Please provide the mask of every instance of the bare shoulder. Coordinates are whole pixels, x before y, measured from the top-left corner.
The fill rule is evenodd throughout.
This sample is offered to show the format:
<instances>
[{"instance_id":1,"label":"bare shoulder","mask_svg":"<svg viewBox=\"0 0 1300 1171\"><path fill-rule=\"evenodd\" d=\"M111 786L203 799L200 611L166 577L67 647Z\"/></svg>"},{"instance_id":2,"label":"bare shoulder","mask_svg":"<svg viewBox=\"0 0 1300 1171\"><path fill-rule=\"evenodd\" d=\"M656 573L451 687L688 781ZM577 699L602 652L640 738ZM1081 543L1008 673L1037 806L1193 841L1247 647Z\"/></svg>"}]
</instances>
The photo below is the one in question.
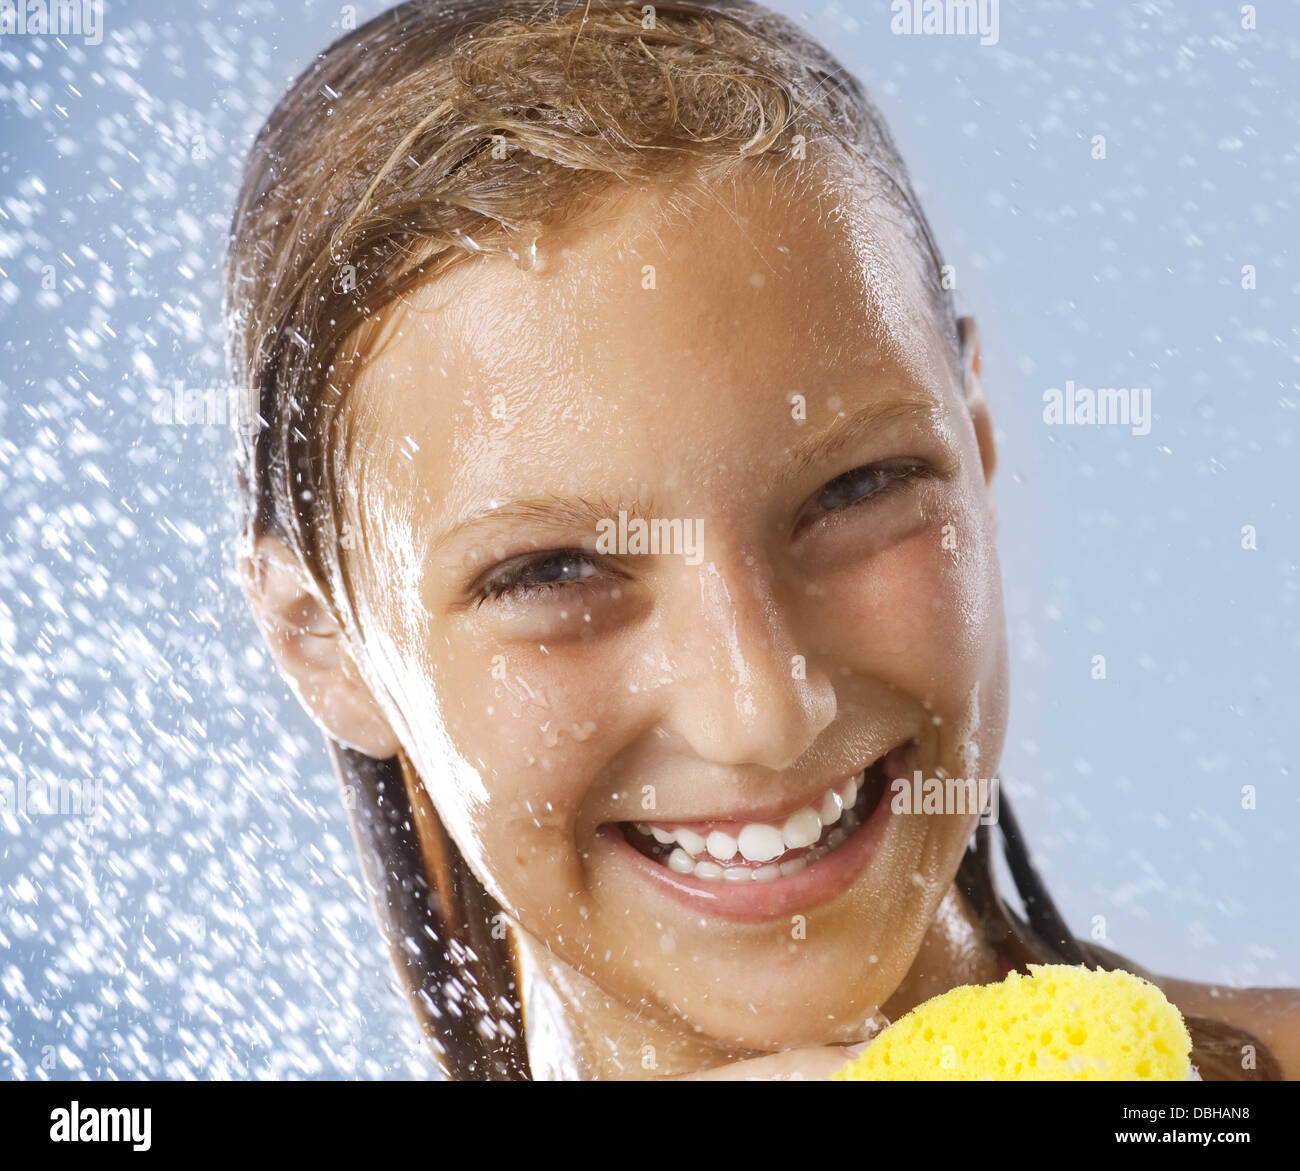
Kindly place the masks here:
<instances>
[{"instance_id":1,"label":"bare shoulder","mask_svg":"<svg viewBox=\"0 0 1300 1171\"><path fill-rule=\"evenodd\" d=\"M1224 1022L1252 1034L1269 1047L1287 1080L1300 1080L1300 988L1236 988L1154 975L1150 978L1159 986L1184 1015L1194 1015Z\"/></svg>"}]
</instances>

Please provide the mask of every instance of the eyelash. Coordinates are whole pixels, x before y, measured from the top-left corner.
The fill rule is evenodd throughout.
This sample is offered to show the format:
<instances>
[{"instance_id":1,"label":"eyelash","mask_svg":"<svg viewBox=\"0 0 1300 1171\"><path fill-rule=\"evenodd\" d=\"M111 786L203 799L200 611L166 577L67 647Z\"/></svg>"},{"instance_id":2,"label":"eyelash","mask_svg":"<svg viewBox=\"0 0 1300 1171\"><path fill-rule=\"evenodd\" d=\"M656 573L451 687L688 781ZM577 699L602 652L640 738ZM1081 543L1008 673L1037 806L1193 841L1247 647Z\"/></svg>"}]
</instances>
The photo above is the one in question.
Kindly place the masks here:
<instances>
[{"instance_id":1,"label":"eyelash","mask_svg":"<svg viewBox=\"0 0 1300 1171\"><path fill-rule=\"evenodd\" d=\"M475 609L486 601L509 597L515 600L533 600L561 591L580 589L588 582L595 580L597 574L546 582L523 582L522 577L550 563L582 561L590 565L596 564L587 551L579 549L560 549L546 552L509 570L500 570L474 591L476 598ZM896 468L868 465L853 469L829 481L818 494L818 500L838 484L852 482L852 478L873 475L888 477L875 489L838 506L824 511L821 516L831 516L878 499L910 480L932 476L931 469L923 465L913 464Z\"/></svg>"},{"instance_id":2,"label":"eyelash","mask_svg":"<svg viewBox=\"0 0 1300 1171\"><path fill-rule=\"evenodd\" d=\"M583 561L595 565L587 551L576 549L561 549L547 552L521 564L513 570L500 571L475 591L477 598L475 609L486 601L508 596L517 600L531 600L562 590L571 591L582 587L585 583L594 579L595 574L557 581L528 583L520 581L524 575L552 562Z\"/></svg>"}]
</instances>

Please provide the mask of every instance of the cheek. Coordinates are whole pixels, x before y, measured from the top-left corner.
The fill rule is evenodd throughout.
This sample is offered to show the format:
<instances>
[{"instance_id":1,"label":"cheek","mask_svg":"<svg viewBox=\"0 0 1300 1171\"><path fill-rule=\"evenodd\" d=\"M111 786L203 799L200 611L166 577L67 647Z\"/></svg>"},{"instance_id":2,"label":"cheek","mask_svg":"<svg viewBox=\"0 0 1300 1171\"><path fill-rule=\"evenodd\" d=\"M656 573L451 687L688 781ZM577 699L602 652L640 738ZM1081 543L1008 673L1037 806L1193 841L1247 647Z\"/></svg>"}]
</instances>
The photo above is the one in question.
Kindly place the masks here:
<instances>
[{"instance_id":1,"label":"cheek","mask_svg":"<svg viewBox=\"0 0 1300 1171\"><path fill-rule=\"evenodd\" d=\"M989 681L1000 638L1000 588L995 559L985 528L973 510L950 510L864 564L839 574L828 586L826 613L834 618L834 629L824 632L840 658L851 656L850 666L873 675L942 710L965 703L978 683Z\"/></svg>"},{"instance_id":2,"label":"cheek","mask_svg":"<svg viewBox=\"0 0 1300 1171\"><path fill-rule=\"evenodd\" d=\"M607 706L618 701L616 691L612 696L605 672L583 667L591 662L591 651L572 647L543 651L534 646L480 651L471 644L453 647L453 657L441 665L448 735L454 748L481 772L488 795L487 815L494 838L513 842L515 854L534 856L543 846L573 855L575 820L589 789L597 751L612 720Z\"/></svg>"}]
</instances>

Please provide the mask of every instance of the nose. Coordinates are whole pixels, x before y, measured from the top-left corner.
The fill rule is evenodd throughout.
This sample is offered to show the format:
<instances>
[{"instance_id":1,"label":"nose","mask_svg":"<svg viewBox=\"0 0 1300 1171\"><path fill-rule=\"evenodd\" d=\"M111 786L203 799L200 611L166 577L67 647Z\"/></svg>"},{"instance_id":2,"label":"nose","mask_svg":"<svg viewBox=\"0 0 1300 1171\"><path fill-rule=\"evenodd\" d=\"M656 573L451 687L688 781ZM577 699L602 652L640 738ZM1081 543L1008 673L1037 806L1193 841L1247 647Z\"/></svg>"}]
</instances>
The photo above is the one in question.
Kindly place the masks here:
<instances>
[{"instance_id":1,"label":"nose","mask_svg":"<svg viewBox=\"0 0 1300 1171\"><path fill-rule=\"evenodd\" d=\"M680 596L688 601L679 607L674 640L676 676L667 721L702 759L735 766L756 765L783 771L800 758L836 716L836 699L831 679L800 656L796 616L780 603L770 575L754 567L763 563L738 555L732 563L708 562L687 571Z\"/></svg>"}]
</instances>

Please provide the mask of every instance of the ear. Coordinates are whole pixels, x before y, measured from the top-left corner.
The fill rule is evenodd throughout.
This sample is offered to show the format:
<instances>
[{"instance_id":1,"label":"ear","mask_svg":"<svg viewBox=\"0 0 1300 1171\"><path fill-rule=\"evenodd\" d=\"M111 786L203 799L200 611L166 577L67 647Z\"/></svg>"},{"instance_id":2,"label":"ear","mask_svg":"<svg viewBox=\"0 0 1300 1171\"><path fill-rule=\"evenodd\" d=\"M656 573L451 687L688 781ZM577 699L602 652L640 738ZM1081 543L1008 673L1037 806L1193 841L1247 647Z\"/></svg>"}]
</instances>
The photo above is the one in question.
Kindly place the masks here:
<instances>
[{"instance_id":1,"label":"ear","mask_svg":"<svg viewBox=\"0 0 1300 1171\"><path fill-rule=\"evenodd\" d=\"M250 607L277 664L308 713L333 738L376 759L387 759L398 752L399 743L382 711L371 694L346 647L342 630L319 595L318 587L280 539L270 534L258 537L251 557L241 557L239 569Z\"/></svg>"},{"instance_id":2,"label":"ear","mask_svg":"<svg viewBox=\"0 0 1300 1171\"><path fill-rule=\"evenodd\" d=\"M973 317L961 317L957 323L964 392L974 427L986 484L991 487L997 463L996 451L990 407L981 383L981 357L978 330Z\"/></svg>"}]
</instances>

